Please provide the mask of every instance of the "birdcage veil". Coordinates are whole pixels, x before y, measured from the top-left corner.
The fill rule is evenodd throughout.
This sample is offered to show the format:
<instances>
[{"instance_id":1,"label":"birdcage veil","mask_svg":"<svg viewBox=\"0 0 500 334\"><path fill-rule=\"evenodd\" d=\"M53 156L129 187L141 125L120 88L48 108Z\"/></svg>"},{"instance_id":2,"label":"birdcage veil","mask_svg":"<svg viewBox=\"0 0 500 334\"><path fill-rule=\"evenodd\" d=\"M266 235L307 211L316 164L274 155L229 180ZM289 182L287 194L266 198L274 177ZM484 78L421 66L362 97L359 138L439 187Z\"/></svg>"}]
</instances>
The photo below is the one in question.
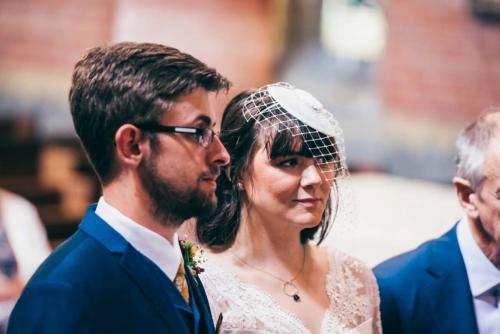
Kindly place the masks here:
<instances>
[{"instance_id":1,"label":"birdcage veil","mask_svg":"<svg viewBox=\"0 0 500 334\"><path fill-rule=\"evenodd\" d=\"M327 180L332 181L348 174L348 170L345 156L344 137L338 122L330 112L325 109L319 101L310 94L287 83L280 82L262 87L247 98L244 103L243 114L246 120L254 119L263 128L273 127L278 131L289 130L293 136L300 136Z\"/></svg>"},{"instance_id":2,"label":"birdcage veil","mask_svg":"<svg viewBox=\"0 0 500 334\"><path fill-rule=\"evenodd\" d=\"M332 113L325 109L317 99L307 92L288 83L280 82L259 88L245 100L242 110L244 118L248 121L252 119L261 127L266 130L272 127L276 131L288 131L294 136L301 136L303 142L314 159L316 164L326 180L332 183L330 198L335 211L331 219L335 219L336 231L339 225L343 225L340 229L346 232L346 222L353 222L353 204L351 188L349 184L349 171L347 165L343 132L338 122ZM339 219L342 223L338 224Z\"/></svg>"}]
</instances>

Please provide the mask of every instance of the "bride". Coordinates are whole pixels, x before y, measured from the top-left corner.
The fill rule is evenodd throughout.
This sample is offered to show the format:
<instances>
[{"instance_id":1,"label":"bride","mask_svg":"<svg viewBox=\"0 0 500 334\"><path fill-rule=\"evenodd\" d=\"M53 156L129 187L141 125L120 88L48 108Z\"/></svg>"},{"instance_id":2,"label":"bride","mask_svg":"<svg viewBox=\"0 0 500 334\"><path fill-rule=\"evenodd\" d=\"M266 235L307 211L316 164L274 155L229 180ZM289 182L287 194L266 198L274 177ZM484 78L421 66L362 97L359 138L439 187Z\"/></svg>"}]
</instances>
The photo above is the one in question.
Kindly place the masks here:
<instances>
[{"instance_id":1,"label":"bride","mask_svg":"<svg viewBox=\"0 0 500 334\"><path fill-rule=\"evenodd\" d=\"M333 116L310 94L285 83L277 83L241 93L230 102L223 114L220 137L231 156L231 166L219 177L217 190L219 199L218 210L203 224L197 224L197 236L209 249L204 273L200 277L206 290L215 321L222 319L221 333L347 333L380 333L379 300L377 286L371 270L360 261L335 249L318 246L324 239L334 218L343 205L341 180L348 176L343 145L342 132Z\"/></svg>"}]
</instances>

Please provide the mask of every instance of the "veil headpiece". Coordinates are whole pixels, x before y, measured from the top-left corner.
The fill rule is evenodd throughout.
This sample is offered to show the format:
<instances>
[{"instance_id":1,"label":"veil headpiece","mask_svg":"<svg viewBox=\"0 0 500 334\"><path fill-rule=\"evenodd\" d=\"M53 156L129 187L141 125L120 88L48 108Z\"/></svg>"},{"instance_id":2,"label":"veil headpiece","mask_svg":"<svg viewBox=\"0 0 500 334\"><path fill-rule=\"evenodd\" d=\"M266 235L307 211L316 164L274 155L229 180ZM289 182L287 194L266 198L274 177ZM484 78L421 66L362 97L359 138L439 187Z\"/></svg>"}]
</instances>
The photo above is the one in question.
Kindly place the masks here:
<instances>
[{"instance_id":1,"label":"veil headpiece","mask_svg":"<svg viewBox=\"0 0 500 334\"><path fill-rule=\"evenodd\" d=\"M261 87L246 99L243 106L243 114L246 120L254 119L259 125L265 129L273 127L278 131L288 130L295 136L301 136L304 143L327 180L331 181L349 175L346 159L343 132L333 114L326 110L320 102L310 94L287 83L280 82Z\"/></svg>"}]
</instances>

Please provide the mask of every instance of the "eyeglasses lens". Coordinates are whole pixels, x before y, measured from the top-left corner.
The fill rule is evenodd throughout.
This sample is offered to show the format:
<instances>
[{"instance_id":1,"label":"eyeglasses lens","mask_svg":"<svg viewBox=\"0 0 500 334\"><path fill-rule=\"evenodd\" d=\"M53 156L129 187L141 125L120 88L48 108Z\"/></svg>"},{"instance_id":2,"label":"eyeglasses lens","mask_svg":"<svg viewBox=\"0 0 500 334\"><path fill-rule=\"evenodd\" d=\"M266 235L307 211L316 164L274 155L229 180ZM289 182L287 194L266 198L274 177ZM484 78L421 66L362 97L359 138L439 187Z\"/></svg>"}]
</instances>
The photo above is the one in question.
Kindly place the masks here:
<instances>
[{"instance_id":1,"label":"eyeglasses lens","mask_svg":"<svg viewBox=\"0 0 500 334\"><path fill-rule=\"evenodd\" d=\"M200 142L203 147L207 147L212 143L214 136L214 131L210 129L204 129L203 133L200 139Z\"/></svg>"}]
</instances>

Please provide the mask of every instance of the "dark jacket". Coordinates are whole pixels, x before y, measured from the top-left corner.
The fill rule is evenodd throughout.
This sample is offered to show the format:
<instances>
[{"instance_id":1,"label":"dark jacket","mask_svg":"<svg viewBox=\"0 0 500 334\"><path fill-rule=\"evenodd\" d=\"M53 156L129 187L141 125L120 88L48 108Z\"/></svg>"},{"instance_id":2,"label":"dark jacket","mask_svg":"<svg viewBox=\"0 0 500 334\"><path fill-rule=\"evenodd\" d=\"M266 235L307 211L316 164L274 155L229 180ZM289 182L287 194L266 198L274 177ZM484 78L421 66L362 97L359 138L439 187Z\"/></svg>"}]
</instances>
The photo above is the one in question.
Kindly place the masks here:
<instances>
[{"instance_id":1,"label":"dark jacket","mask_svg":"<svg viewBox=\"0 0 500 334\"><path fill-rule=\"evenodd\" d=\"M8 332L12 334L25 333L163 333L214 333L213 323L205 293L198 278L193 278L186 267L186 274L191 296L191 307L187 304L172 282L154 263L139 252L95 213L95 206L90 206L77 232L54 252L49 257L36 272L25 288L11 315Z\"/></svg>"}]
</instances>

